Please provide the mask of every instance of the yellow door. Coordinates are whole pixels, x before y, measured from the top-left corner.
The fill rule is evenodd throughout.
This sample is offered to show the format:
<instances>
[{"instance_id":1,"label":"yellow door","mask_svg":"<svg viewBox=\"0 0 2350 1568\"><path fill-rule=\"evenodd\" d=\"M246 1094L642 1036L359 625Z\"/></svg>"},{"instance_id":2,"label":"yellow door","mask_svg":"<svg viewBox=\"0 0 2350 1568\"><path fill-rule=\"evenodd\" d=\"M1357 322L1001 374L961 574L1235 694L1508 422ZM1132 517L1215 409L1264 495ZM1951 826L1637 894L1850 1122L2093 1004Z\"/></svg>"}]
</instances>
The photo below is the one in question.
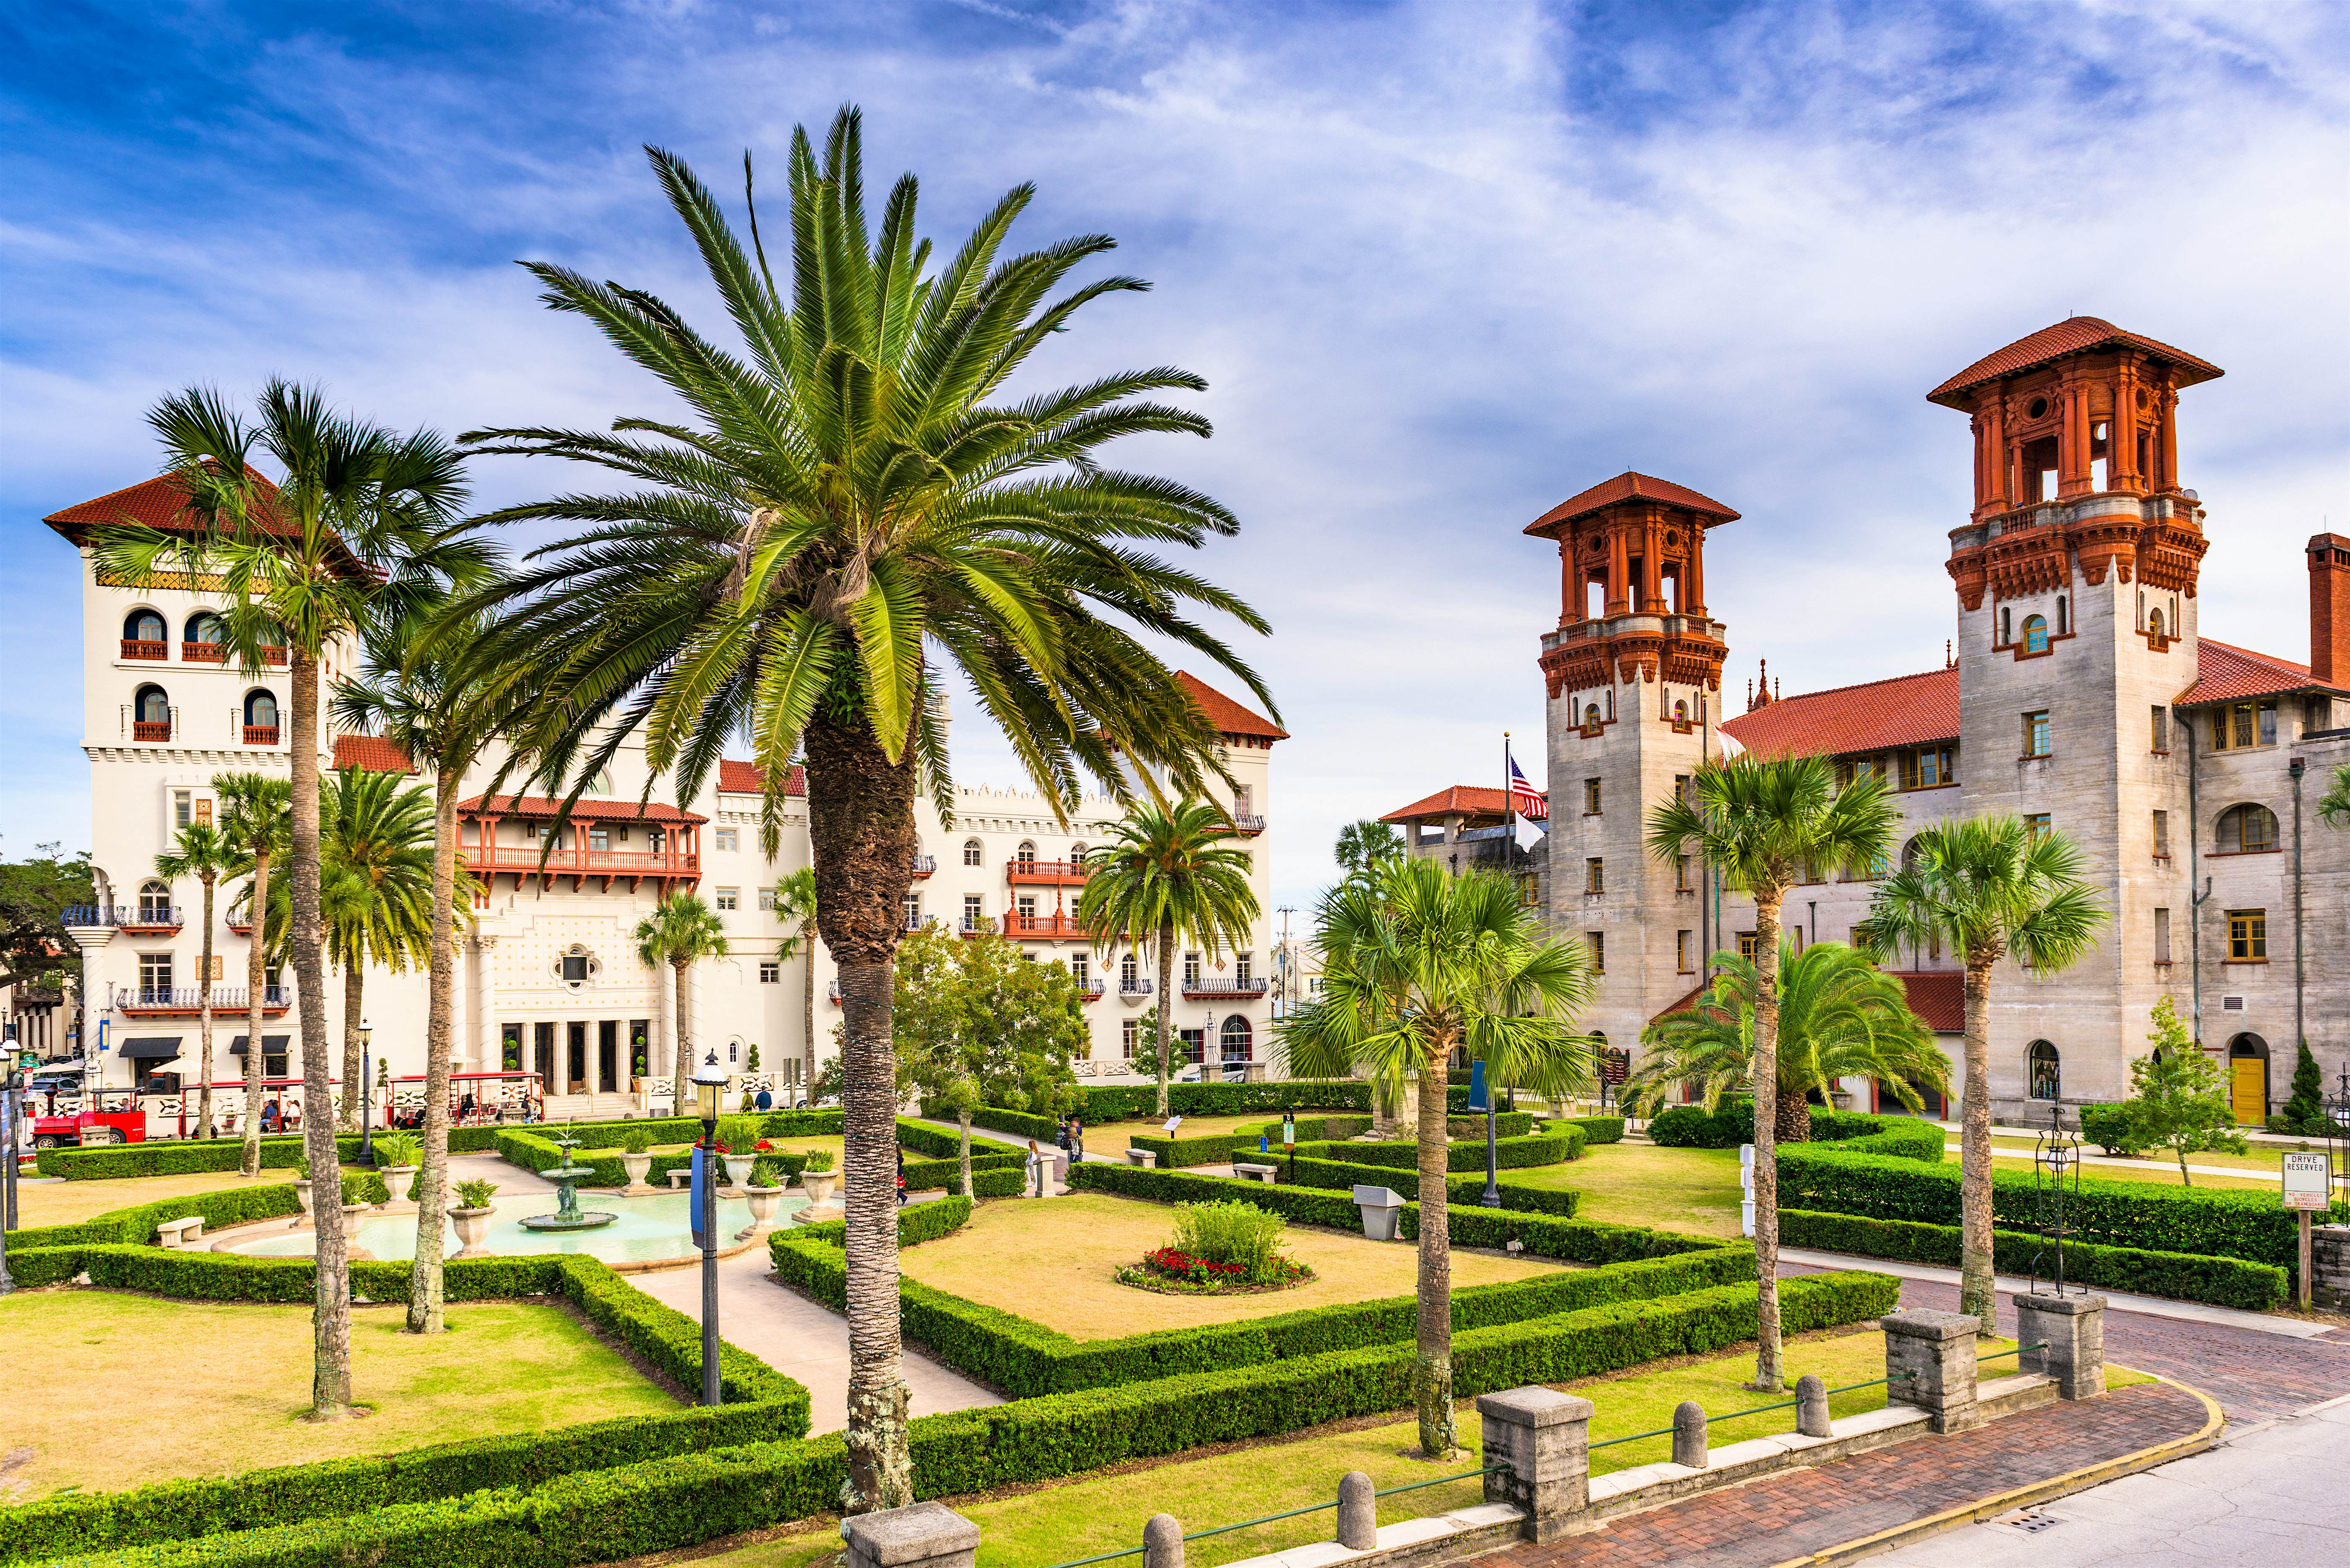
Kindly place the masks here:
<instances>
[{"instance_id":1,"label":"yellow door","mask_svg":"<svg viewBox=\"0 0 2350 1568\"><path fill-rule=\"evenodd\" d=\"M2239 1125L2258 1126L2264 1122L2266 1115L2266 1063L2256 1057L2232 1058L2231 1107Z\"/></svg>"}]
</instances>

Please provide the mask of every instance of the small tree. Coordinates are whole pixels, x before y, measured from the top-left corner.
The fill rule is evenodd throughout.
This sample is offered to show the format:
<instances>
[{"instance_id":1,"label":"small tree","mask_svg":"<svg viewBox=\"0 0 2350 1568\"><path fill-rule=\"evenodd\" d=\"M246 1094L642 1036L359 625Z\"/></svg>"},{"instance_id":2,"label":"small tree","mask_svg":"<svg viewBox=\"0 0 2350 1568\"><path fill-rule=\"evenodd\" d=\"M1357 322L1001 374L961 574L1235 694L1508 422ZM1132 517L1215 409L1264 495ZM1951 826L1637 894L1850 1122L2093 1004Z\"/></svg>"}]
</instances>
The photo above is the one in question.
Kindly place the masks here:
<instances>
[{"instance_id":1,"label":"small tree","mask_svg":"<svg viewBox=\"0 0 2350 1568\"><path fill-rule=\"evenodd\" d=\"M1335 857L1341 869L1349 876L1359 876L1378 861L1400 856L1406 847L1399 830L1382 821L1365 819L1345 825L1340 830L1335 846Z\"/></svg>"},{"instance_id":2,"label":"small tree","mask_svg":"<svg viewBox=\"0 0 2350 1568\"><path fill-rule=\"evenodd\" d=\"M2292 1132L2323 1133L2323 1077L2307 1042L2300 1042L2290 1094L2282 1108L2282 1118Z\"/></svg>"},{"instance_id":3,"label":"small tree","mask_svg":"<svg viewBox=\"0 0 2350 1568\"><path fill-rule=\"evenodd\" d=\"M2130 1064L2134 1096L2129 1104L2136 1133L2142 1147L2170 1148L2178 1162L2183 1185L2192 1185L2186 1160L2189 1153L2210 1151L2244 1154L2250 1144L2238 1131L2228 1092L2226 1068L2198 1047L2168 995L2152 1011L2154 1052Z\"/></svg>"},{"instance_id":4,"label":"small tree","mask_svg":"<svg viewBox=\"0 0 2350 1568\"><path fill-rule=\"evenodd\" d=\"M216 887L222 877L232 873L237 862L237 847L212 823L193 823L179 828L173 846L155 859L157 875L171 882L192 877L202 887L202 940L199 962L200 1061L198 1137L213 1137L212 1083L213 1072L214 928Z\"/></svg>"},{"instance_id":5,"label":"small tree","mask_svg":"<svg viewBox=\"0 0 2350 1568\"><path fill-rule=\"evenodd\" d=\"M940 925L907 933L898 948L893 976L892 1039L900 1083L913 1089L925 1114L953 1113L961 1130L962 1193L972 1197L969 1154L972 1115L980 1102L976 1076L962 1049L963 1029L960 1014L966 997L960 981L962 940ZM815 1105L816 1084L810 1079L811 1106Z\"/></svg>"}]
</instances>

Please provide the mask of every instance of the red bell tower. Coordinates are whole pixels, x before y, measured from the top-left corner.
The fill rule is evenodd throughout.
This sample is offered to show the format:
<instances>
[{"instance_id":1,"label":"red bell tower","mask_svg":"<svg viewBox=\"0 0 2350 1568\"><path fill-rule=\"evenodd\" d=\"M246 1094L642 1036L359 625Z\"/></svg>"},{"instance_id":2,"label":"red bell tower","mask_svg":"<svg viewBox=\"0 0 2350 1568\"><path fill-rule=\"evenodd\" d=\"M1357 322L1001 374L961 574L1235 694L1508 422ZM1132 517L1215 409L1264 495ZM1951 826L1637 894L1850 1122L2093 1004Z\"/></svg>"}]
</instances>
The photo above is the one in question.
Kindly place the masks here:
<instances>
[{"instance_id":1,"label":"red bell tower","mask_svg":"<svg viewBox=\"0 0 2350 1568\"><path fill-rule=\"evenodd\" d=\"M1523 531L1557 543L1561 566L1562 611L1556 633L1544 637L1541 663L1553 701L1566 691L1641 680L1717 691L1725 653L1721 624L1709 619L1704 606L1703 546L1707 528L1737 519L1739 514L1689 488L1629 471L1559 504Z\"/></svg>"}]
</instances>

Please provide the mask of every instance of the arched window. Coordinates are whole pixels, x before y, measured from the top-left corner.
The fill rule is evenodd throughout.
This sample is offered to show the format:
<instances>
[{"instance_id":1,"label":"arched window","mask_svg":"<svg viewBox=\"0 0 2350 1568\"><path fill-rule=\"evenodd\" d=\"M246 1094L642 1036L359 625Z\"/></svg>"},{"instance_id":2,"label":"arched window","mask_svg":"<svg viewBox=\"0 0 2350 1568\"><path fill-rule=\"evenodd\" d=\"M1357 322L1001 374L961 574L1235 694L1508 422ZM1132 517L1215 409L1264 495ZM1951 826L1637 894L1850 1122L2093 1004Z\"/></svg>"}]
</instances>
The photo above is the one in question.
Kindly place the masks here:
<instances>
[{"instance_id":1,"label":"arched window","mask_svg":"<svg viewBox=\"0 0 2350 1568\"><path fill-rule=\"evenodd\" d=\"M225 627L219 615L207 611L199 611L191 615L185 624L183 640L189 644L217 646L224 641Z\"/></svg>"},{"instance_id":2,"label":"arched window","mask_svg":"<svg viewBox=\"0 0 2350 1568\"><path fill-rule=\"evenodd\" d=\"M1914 836L1904 845L1900 854L1900 866L1905 872L1915 869L1920 853L1918 838Z\"/></svg>"},{"instance_id":3,"label":"arched window","mask_svg":"<svg viewBox=\"0 0 2350 1568\"><path fill-rule=\"evenodd\" d=\"M244 722L247 726L272 729L276 729L278 722L278 707L273 693L265 689L256 689L248 694L244 701Z\"/></svg>"},{"instance_id":4,"label":"arched window","mask_svg":"<svg viewBox=\"0 0 2350 1568\"><path fill-rule=\"evenodd\" d=\"M2044 617L2033 615L2026 618L2023 626L2023 650L2028 653L2045 653L2049 647L2048 625Z\"/></svg>"},{"instance_id":5,"label":"arched window","mask_svg":"<svg viewBox=\"0 0 2350 1568\"><path fill-rule=\"evenodd\" d=\"M120 653L125 659L162 659L168 657L168 627L161 615L151 608L139 608L128 613L123 623Z\"/></svg>"},{"instance_id":6,"label":"arched window","mask_svg":"<svg viewBox=\"0 0 2350 1568\"><path fill-rule=\"evenodd\" d=\"M2163 612L2158 608L2150 612L2148 622L2148 629L2151 637L2158 641L2165 638L2165 623Z\"/></svg>"},{"instance_id":7,"label":"arched window","mask_svg":"<svg viewBox=\"0 0 2350 1568\"><path fill-rule=\"evenodd\" d=\"M2217 830L2217 852L2225 854L2273 852L2279 848L2278 822L2272 811L2256 804L2243 804L2227 809L2219 819Z\"/></svg>"},{"instance_id":8,"label":"arched window","mask_svg":"<svg viewBox=\"0 0 2350 1568\"><path fill-rule=\"evenodd\" d=\"M1120 988L1122 992L1130 993L1137 990L1139 974L1137 956L1131 950L1121 957L1119 967Z\"/></svg>"},{"instance_id":9,"label":"arched window","mask_svg":"<svg viewBox=\"0 0 2350 1568\"><path fill-rule=\"evenodd\" d=\"M1596 703L1588 703L1585 709L1584 721L1584 727L1587 729L1597 729L1601 723L1600 711Z\"/></svg>"},{"instance_id":10,"label":"arched window","mask_svg":"<svg viewBox=\"0 0 2350 1568\"><path fill-rule=\"evenodd\" d=\"M1689 721L1688 705L1686 700L1676 700L1673 708L1673 722L1678 724L1687 724Z\"/></svg>"},{"instance_id":11,"label":"arched window","mask_svg":"<svg viewBox=\"0 0 2350 1568\"><path fill-rule=\"evenodd\" d=\"M171 709L167 694L160 685L141 685L134 694L132 705L133 739L140 741L167 741L171 739Z\"/></svg>"},{"instance_id":12,"label":"arched window","mask_svg":"<svg viewBox=\"0 0 2350 1568\"><path fill-rule=\"evenodd\" d=\"M1087 846L1081 841L1072 845L1069 853L1069 857L1072 864L1081 866L1088 851Z\"/></svg>"},{"instance_id":13,"label":"arched window","mask_svg":"<svg viewBox=\"0 0 2350 1568\"><path fill-rule=\"evenodd\" d=\"M2053 1044L2044 1040L2032 1042L2027 1051L2028 1096L2035 1100L2054 1101L2061 1097L2061 1072L2059 1052Z\"/></svg>"},{"instance_id":14,"label":"arched window","mask_svg":"<svg viewBox=\"0 0 2350 1568\"><path fill-rule=\"evenodd\" d=\"M1253 1059L1253 1028L1249 1019L1236 1013L1225 1019L1221 1031L1221 1058L1226 1062L1246 1062Z\"/></svg>"},{"instance_id":15,"label":"arched window","mask_svg":"<svg viewBox=\"0 0 2350 1568\"><path fill-rule=\"evenodd\" d=\"M977 867L982 865L982 849L981 841L976 838L972 838L965 841L962 846L962 864L967 867Z\"/></svg>"},{"instance_id":16,"label":"arched window","mask_svg":"<svg viewBox=\"0 0 2350 1568\"><path fill-rule=\"evenodd\" d=\"M612 783L608 770L598 769L587 781L582 789L583 795L601 796L612 794Z\"/></svg>"},{"instance_id":17,"label":"arched window","mask_svg":"<svg viewBox=\"0 0 2350 1568\"><path fill-rule=\"evenodd\" d=\"M143 924L163 924L169 921L172 898L168 885L161 881L150 879L140 885L138 898L139 914Z\"/></svg>"},{"instance_id":18,"label":"arched window","mask_svg":"<svg viewBox=\"0 0 2350 1568\"><path fill-rule=\"evenodd\" d=\"M1024 867L1033 866L1036 859L1036 847L1033 841L1024 841L1016 847L1015 859Z\"/></svg>"}]
</instances>

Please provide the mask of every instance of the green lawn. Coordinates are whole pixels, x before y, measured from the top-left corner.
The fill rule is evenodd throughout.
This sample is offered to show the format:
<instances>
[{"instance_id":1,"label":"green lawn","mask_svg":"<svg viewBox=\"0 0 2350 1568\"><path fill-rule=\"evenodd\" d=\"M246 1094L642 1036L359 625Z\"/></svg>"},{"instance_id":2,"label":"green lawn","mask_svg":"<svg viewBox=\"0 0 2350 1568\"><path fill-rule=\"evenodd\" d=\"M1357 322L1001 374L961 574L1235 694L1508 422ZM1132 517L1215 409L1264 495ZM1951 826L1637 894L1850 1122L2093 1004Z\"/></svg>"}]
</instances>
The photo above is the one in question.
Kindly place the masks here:
<instances>
[{"instance_id":1,"label":"green lawn","mask_svg":"<svg viewBox=\"0 0 2350 1568\"><path fill-rule=\"evenodd\" d=\"M1740 1235L1740 1193L1738 1151L1655 1147L1647 1144L1621 1143L1593 1147L1584 1158L1562 1165L1505 1172L1513 1183L1579 1191L1584 1195L1578 1217L1731 1239Z\"/></svg>"},{"instance_id":2,"label":"green lawn","mask_svg":"<svg viewBox=\"0 0 2350 1568\"><path fill-rule=\"evenodd\" d=\"M360 1308L353 1314L351 1345L355 1397L371 1415L326 1426L305 1422L313 1362L308 1305L203 1303L98 1291L36 1290L0 1298L0 1342L20 1347L20 1375L0 1382L0 1443L28 1457L7 1476L25 1486L12 1501L31 1501L69 1485L87 1492L115 1490L177 1478L233 1474L258 1468L395 1451L463 1438L544 1429L602 1417L674 1412L679 1405L558 1306L481 1303L451 1307L449 1334L427 1338L407 1334L400 1308Z\"/></svg>"},{"instance_id":3,"label":"green lawn","mask_svg":"<svg viewBox=\"0 0 2350 1568\"><path fill-rule=\"evenodd\" d=\"M1135 1546L1149 1511L1170 1511L1188 1532L1311 1506L1335 1499L1339 1477L1360 1469L1382 1490L1475 1469L1480 1464L1477 1417L1464 1404L1460 1428L1469 1452L1440 1466L1405 1456L1417 1441L1415 1423L1406 1420L1260 1444L1217 1456L1150 1467L1147 1474L1072 1478L1016 1497L951 1505L982 1527L982 1568L1035 1568ZM1593 1443L1669 1426L1673 1409L1685 1397L1719 1415L1777 1402L1738 1386L1753 1375L1752 1348L1688 1366L1567 1385L1596 1406L1590 1431ZM1873 1330L1830 1338L1796 1341L1786 1350L1789 1374L1816 1373L1833 1388L1883 1376L1883 1334ZM1333 1517L1326 1511L1187 1544L1187 1563L1206 1568L1331 1538ZM838 1537L829 1527L699 1560L712 1568L804 1568L838 1551ZM1481 1482L1471 1479L1381 1499L1379 1521L1388 1525L1481 1501ZM1590 1468L1596 1476L1669 1458L1669 1438L1595 1449ZM1714 1425L1711 1440L1718 1446L1794 1429L1789 1407ZM1885 1389L1877 1386L1832 1397L1831 1410L1839 1417L1883 1407ZM2141 1375L2115 1373L2114 1385L2145 1380Z\"/></svg>"}]
</instances>

